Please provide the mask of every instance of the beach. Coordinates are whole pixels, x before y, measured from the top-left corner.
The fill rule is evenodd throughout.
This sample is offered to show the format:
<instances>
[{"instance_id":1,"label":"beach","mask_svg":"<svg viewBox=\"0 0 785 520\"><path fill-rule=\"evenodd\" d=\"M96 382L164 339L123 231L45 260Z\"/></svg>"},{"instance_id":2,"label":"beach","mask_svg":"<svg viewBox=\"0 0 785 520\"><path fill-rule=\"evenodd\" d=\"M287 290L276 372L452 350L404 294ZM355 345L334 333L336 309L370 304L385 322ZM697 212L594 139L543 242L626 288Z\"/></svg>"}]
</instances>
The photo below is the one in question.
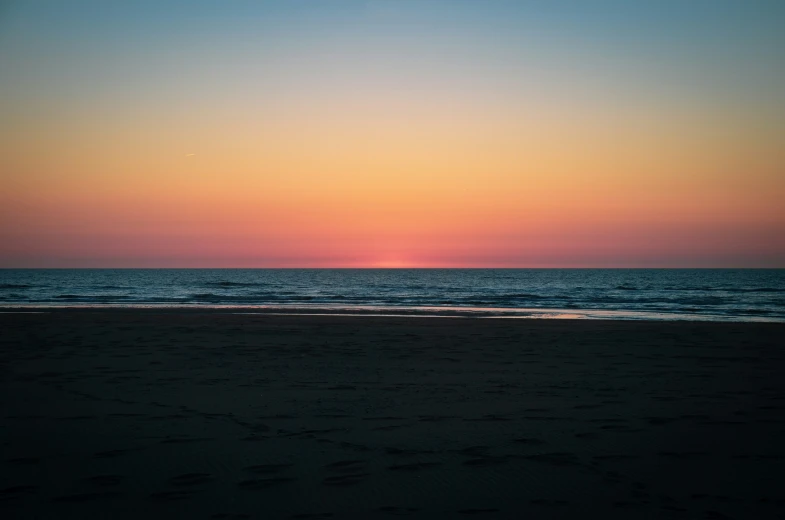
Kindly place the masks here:
<instances>
[{"instance_id":1,"label":"beach","mask_svg":"<svg viewBox=\"0 0 785 520\"><path fill-rule=\"evenodd\" d=\"M785 472L785 324L523 319L457 317L242 314L216 310L50 309L41 313L0 313L0 378L2 469L0 473L0 515L4 518L383 518L399 516L414 518L784 518L782 483Z\"/></svg>"}]
</instances>

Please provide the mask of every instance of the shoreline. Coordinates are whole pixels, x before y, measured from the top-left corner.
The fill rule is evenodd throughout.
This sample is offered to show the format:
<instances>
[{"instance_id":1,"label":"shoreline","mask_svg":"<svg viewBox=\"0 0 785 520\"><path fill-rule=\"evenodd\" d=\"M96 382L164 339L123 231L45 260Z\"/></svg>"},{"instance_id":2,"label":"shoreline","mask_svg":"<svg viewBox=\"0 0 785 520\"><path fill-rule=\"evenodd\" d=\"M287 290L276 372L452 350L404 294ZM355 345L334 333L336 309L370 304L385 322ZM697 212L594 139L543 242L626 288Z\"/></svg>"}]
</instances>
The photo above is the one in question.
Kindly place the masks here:
<instances>
[{"instance_id":1,"label":"shoreline","mask_svg":"<svg viewBox=\"0 0 785 520\"><path fill-rule=\"evenodd\" d=\"M593 309L518 308L426 306L314 305L235 305L209 304L116 304L94 303L74 304L45 304L26 304L0 305L0 314L17 314L37 312L96 312L185 313L261 315L302 316L316 315L333 316L434 317L497 319L551 320L626 321L719 323L785 323L785 317L750 316L646 311L628 311Z\"/></svg>"}]
</instances>

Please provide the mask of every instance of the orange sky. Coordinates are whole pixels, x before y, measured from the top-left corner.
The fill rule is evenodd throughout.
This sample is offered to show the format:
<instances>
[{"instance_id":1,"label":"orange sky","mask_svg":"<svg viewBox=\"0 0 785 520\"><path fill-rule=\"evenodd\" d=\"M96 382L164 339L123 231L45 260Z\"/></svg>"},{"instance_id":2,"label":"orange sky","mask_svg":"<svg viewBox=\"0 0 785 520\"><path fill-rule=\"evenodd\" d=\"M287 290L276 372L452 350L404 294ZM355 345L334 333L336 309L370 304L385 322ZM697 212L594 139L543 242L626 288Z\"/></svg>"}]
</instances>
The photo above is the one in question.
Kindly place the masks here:
<instances>
[{"instance_id":1,"label":"orange sky","mask_svg":"<svg viewBox=\"0 0 785 520\"><path fill-rule=\"evenodd\" d=\"M0 80L7 87L0 124L0 267L575 267L785 266L785 104L776 92L782 67L761 77L745 69L744 52L761 51L729 40L717 63L644 41L616 47L595 40L589 28L575 35L556 23L553 35L517 36L528 18L502 25L504 1L432 26L431 11L358 9L350 2L335 2L337 11L315 15L302 8L277 12L277 28L235 27L232 20L205 18L218 26L204 35L185 23L171 34L151 28L148 42L141 22L106 10L104 24L118 24L119 38L108 29L83 35L79 20L65 20L56 33L43 36L49 10L8 9L0 61L17 74ZM688 50L701 48L699 39L681 44ZM489 19L475 31L473 15Z\"/></svg>"}]
</instances>

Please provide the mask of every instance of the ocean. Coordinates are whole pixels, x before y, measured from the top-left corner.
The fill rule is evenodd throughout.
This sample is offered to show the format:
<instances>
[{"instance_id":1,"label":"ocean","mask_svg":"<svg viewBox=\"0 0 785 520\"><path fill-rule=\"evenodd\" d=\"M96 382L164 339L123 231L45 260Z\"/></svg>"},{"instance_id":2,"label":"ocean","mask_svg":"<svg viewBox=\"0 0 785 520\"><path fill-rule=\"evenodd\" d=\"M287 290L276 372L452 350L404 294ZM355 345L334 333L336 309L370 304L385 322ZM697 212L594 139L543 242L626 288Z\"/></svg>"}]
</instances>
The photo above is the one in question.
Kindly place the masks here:
<instances>
[{"instance_id":1,"label":"ocean","mask_svg":"<svg viewBox=\"0 0 785 520\"><path fill-rule=\"evenodd\" d=\"M60 307L173 307L236 309L243 312L274 312L415 314L441 316L461 315L551 318L743 321L785 321L785 269L1 269L0 274L0 306L6 309Z\"/></svg>"}]
</instances>

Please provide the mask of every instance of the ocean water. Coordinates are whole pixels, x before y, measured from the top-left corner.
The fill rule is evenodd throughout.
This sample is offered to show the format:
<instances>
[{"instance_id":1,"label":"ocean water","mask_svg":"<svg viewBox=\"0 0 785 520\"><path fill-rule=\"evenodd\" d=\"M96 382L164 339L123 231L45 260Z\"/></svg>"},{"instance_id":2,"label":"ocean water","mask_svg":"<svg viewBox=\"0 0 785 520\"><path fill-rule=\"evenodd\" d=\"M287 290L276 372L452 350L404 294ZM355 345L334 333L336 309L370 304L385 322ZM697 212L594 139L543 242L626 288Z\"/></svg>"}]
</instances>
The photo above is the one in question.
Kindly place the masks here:
<instances>
[{"instance_id":1,"label":"ocean water","mask_svg":"<svg viewBox=\"0 0 785 520\"><path fill-rule=\"evenodd\" d=\"M323 312L446 315L465 315L556 318L757 321L785 321L785 269L116 269L0 269L0 307L194 307L233 308L245 312Z\"/></svg>"}]
</instances>

